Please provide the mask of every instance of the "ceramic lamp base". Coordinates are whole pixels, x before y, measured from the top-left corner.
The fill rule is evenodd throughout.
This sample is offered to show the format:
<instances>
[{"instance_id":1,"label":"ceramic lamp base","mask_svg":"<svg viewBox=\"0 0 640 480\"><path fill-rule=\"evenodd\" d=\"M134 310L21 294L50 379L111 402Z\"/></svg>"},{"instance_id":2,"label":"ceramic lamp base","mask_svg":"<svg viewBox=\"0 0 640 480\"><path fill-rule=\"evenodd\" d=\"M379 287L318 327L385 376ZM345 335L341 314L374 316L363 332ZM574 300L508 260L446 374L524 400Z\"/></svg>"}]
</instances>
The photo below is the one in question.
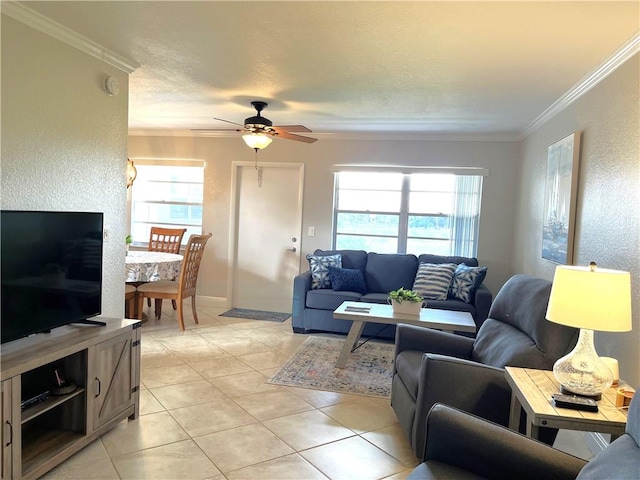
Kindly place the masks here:
<instances>
[{"instance_id":1,"label":"ceramic lamp base","mask_svg":"<svg viewBox=\"0 0 640 480\"><path fill-rule=\"evenodd\" d=\"M609 368L596 353L593 341L593 330L581 329L575 348L567 355L556 361L553 367L553 373L561 387L562 394L577 395L590 398L600 398L602 391L611 386L613 379L613 374Z\"/></svg>"}]
</instances>

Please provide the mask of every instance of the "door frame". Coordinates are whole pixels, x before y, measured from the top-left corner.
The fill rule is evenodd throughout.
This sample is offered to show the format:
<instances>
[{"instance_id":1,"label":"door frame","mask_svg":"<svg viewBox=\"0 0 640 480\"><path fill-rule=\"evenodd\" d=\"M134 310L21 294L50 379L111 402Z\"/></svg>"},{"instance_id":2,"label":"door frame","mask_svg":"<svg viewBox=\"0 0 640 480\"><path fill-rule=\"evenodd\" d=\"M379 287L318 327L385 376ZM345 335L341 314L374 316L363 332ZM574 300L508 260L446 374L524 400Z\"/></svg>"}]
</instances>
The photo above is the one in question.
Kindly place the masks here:
<instances>
[{"instance_id":1,"label":"door frame","mask_svg":"<svg viewBox=\"0 0 640 480\"><path fill-rule=\"evenodd\" d=\"M238 236L239 196L241 192L238 184L240 177L239 172L241 167L254 167L256 162L242 161L231 161L231 189L229 243L228 260L227 297L230 309L235 307L237 298L235 286L238 248L237 241ZM302 250L302 221L303 209L305 165L301 163L268 162L257 165L258 171L262 168L297 168L299 177L298 192L298 206L299 230L296 237L299 238L297 255L298 259L298 274L300 271L300 257Z\"/></svg>"}]
</instances>

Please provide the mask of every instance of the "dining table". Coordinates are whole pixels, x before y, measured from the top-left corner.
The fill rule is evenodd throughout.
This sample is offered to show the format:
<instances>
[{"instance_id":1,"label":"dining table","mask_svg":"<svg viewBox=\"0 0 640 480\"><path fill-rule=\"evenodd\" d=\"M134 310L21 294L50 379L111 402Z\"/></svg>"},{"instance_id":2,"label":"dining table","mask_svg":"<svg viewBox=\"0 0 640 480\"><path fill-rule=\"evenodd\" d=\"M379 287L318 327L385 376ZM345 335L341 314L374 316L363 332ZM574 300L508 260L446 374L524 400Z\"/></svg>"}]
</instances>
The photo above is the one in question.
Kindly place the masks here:
<instances>
[{"instance_id":1,"label":"dining table","mask_svg":"<svg viewBox=\"0 0 640 480\"><path fill-rule=\"evenodd\" d=\"M173 280L179 276L183 255L162 252L150 251L129 251L125 258L125 282L130 283L140 283L153 282L165 279Z\"/></svg>"},{"instance_id":2,"label":"dining table","mask_svg":"<svg viewBox=\"0 0 640 480\"><path fill-rule=\"evenodd\" d=\"M136 250L132 251L128 251L125 260L125 282L133 285L136 287L142 284L166 279L171 280L178 278L183 258L182 255L163 252L151 251ZM144 323L149 319L144 311L142 317L142 322ZM137 318L137 301L135 301L134 313Z\"/></svg>"}]
</instances>

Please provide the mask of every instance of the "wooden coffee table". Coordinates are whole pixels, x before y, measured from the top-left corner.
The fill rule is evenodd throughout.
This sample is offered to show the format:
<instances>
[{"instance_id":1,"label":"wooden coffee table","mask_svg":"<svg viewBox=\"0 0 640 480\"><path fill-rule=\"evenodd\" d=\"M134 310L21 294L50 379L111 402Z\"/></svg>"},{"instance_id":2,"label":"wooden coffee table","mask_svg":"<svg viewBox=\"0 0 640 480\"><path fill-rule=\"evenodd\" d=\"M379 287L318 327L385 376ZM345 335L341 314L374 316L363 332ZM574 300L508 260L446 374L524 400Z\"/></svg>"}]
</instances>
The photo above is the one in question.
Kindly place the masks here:
<instances>
[{"instance_id":1,"label":"wooden coffee table","mask_svg":"<svg viewBox=\"0 0 640 480\"><path fill-rule=\"evenodd\" d=\"M349 354L354 350L366 322L397 325L395 324L402 323L437 329L445 331L476 332L476 326L471 314L467 312L422 308L419 316L415 315L394 314L391 305L347 301L342 303L333 313L333 318L351 320L352 324L336 364L336 368L344 368Z\"/></svg>"}]
</instances>

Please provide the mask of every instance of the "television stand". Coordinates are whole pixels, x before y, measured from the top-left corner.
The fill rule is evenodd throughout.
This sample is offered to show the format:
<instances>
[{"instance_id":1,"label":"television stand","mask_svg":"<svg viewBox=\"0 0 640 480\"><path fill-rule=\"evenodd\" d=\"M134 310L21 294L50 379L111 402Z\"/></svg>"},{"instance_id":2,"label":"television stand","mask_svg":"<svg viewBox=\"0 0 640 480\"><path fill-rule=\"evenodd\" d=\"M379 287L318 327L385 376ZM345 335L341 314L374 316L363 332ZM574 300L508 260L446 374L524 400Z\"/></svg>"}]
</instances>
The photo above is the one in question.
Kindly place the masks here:
<instances>
[{"instance_id":1,"label":"television stand","mask_svg":"<svg viewBox=\"0 0 640 480\"><path fill-rule=\"evenodd\" d=\"M1 359L1 402L0 409L1 471L3 479L37 479L126 418L135 419L139 413L140 356L140 321L100 317L100 321L106 328L75 328L69 325L53 329L50 334L39 334L2 344ZM40 401L30 402L35 394L50 389L56 381L57 370L68 383L78 387L49 396ZM23 401L30 403L23 411L20 407Z\"/></svg>"}]
</instances>

